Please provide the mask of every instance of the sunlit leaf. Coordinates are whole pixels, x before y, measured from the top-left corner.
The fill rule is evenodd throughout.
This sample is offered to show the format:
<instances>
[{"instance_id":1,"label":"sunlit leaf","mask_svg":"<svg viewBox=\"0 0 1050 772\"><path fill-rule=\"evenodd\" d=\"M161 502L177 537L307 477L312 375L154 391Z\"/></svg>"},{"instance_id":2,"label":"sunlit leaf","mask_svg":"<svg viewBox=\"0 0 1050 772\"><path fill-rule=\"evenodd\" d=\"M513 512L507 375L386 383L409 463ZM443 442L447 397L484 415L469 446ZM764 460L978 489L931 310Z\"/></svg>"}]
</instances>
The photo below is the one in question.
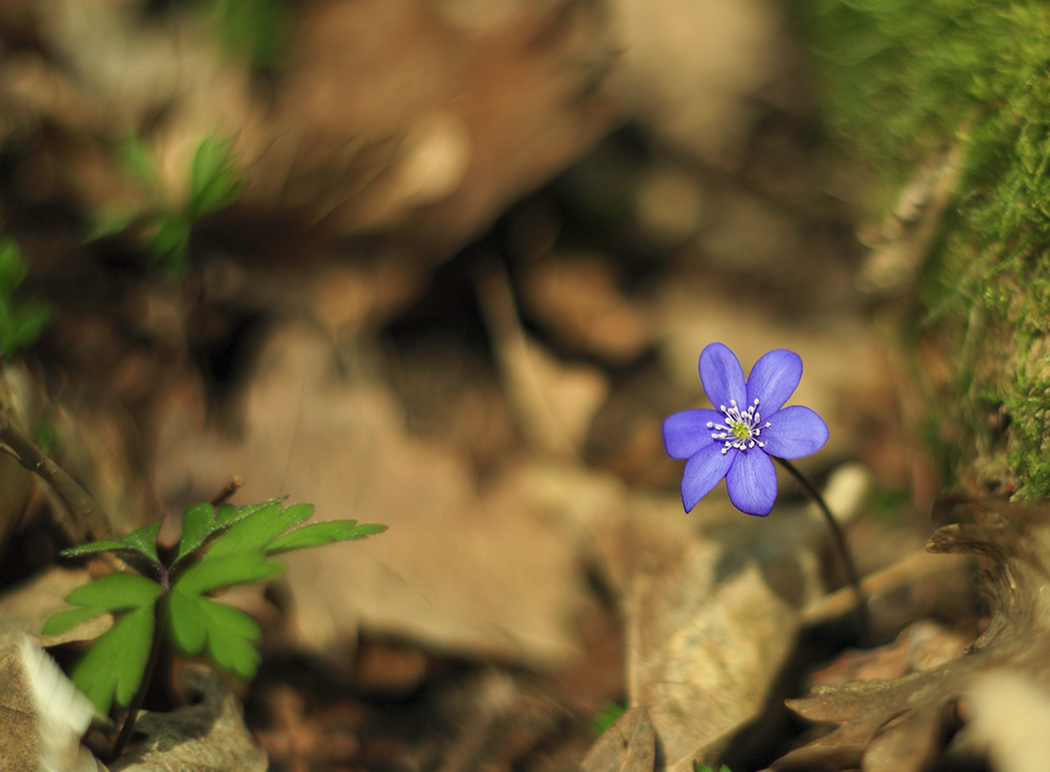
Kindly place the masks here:
<instances>
[{"instance_id":1,"label":"sunlit leaf","mask_svg":"<svg viewBox=\"0 0 1050 772\"><path fill-rule=\"evenodd\" d=\"M176 563L202 545L209 535L216 529L216 515L214 506L209 501L190 506L184 513L182 524L182 534L176 559Z\"/></svg>"},{"instance_id":2,"label":"sunlit leaf","mask_svg":"<svg viewBox=\"0 0 1050 772\"><path fill-rule=\"evenodd\" d=\"M191 656L199 655L206 647L208 656L216 665L232 672L246 680L250 680L256 672L260 658L254 644L261 639L261 631L256 621L248 614L210 599L173 589L169 597L169 615L172 639L183 652Z\"/></svg>"},{"instance_id":3,"label":"sunlit leaf","mask_svg":"<svg viewBox=\"0 0 1050 772\"><path fill-rule=\"evenodd\" d=\"M106 714L114 702L121 707L127 707L141 682L151 646L154 623L154 609L152 605L146 605L124 615L107 633L100 637L74 669L73 682L99 709L101 713Z\"/></svg>"},{"instance_id":4,"label":"sunlit leaf","mask_svg":"<svg viewBox=\"0 0 1050 772\"><path fill-rule=\"evenodd\" d=\"M156 539L163 521L158 519L154 523L131 532L120 540L128 548L141 554L156 564L160 563L156 550Z\"/></svg>"},{"instance_id":5,"label":"sunlit leaf","mask_svg":"<svg viewBox=\"0 0 1050 772\"><path fill-rule=\"evenodd\" d=\"M42 629L42 635L48 636L60 634L75 627L85 621L104 613L101 609L90 607L79 607L58 612L46 621Z\"/></svg>"},{"instance_id":6,"label":"sunlit leaf","mask_svg":"<svg viewBox=\"0 0 1050 772\"><path fill-rule=\"evenodd\" d=\"M220 588L248 582L266 581L283 573L285 566L279 561L266 559L265 555L258 551L252 551L223 556L214 560L203 560L187 569L172 587L188 595L198 595Z\"/></svg>"},{"instance_id":7,"label":"sunlit leaf","mask_svg":"<svg viewBox=\"0 0 1050 772\"><path fill-rule=\"evenodd\" d=\"M201 607L208 629L208 656L219 666L234 673L245 680L251 680L257 671L260 655L254 644L261 639L261 630L254 618L242 611L208 599L201 599Z\"/></svg>"},{"instance_id":8,"label":"sunlit leaf","mask_svg":"<svg viewBox=\"0 0 1050 772\"><path fill-rule=\"evenodd\" d=\"M289 497L285 496L254 504L246 505L238 508L231 505L223 505L217 514L217 522L224 527L229 527L242 520L252 516L277 504L283 503Z\"/></svg>"},{"instance_id":9,"label":"sunlit leaf","mask_svg":"<svg viewBox=\"0 0 1050 772\"><path fill-rule=\"evenodd\" d=\"M196 656L202 652L207 638L207 630L200 606L203 599L198 595L190 595L174 587L167 598L167 608L170 634L173 641L181 651L190 656Z\"/></svg>"},{"instance_id":10,"label":"sunlit leaf","mask_svg":"<svg viewBox=\"0 0 1050 772\"><path fill-rule=\"evenodd\" d=\"M114 611L150 605L164 592L164 588L152 580L133 574L118 573L101 577L70 592L66 599L68 603L104 611Z\"/></svg>"},{"instance_id":11,"label":"sunlit leaf","mask_svg":"<svg viewBox=\"0 0 1050 772\"><path fill-rule=\"evenodd\" d=\"M267 554L275 554L292 550L318 546L340 541L361 539L387 530L387 526L379 524L357 524L355 520L348 521L331 521L308 525L277 538L265 548Z\"/></svg>"},{"instance_id":12,"label":"sunlit leaf","mask_svg":"<svg viewBox=\"0 0 1050 772\"><path fill-rule=\"evenodd\" d=\"M282 511L279 503L275 503L238 522L214 543L205 557L203 562L243 551L260 549L289 529L313 516L314 508L312 504L296 504Z\"/></svg>"},{"instance_id":13,"label":"sunlit leaf","mask_svg":"<svg viewBox=\"0 0 1050 772\"><path fill-rule=\"evenodd\" d=\"M106 551L115 550L124 550L129 549L126 545L121 542L113 540L101 540L62 550L59 554L64 557L74 557Z\"/></svg>"}]
</instances>

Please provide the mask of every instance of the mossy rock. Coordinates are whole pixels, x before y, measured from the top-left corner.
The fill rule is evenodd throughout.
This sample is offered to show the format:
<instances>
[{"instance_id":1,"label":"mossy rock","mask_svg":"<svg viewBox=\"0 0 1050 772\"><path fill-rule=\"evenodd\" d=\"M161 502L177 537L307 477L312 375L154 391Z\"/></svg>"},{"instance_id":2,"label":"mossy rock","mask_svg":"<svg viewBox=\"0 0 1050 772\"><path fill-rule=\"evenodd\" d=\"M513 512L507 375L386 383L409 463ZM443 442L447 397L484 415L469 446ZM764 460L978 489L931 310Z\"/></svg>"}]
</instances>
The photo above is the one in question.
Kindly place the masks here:
<instances>
[{"instance_id":1,"label":"mossy rock","mask_svg":"<svg viewBox=\"0 0 1050 772\"><path fill-rule=\"evenodd\" d=\"M931 356L945 366L949 376L930 393L930 434L942 450L950 472L948 483L979 490L1011 492L1029 500L1050 496L1050 3L998 0L811 0L802 6L799 27L813 55L822 104L830 129L874 173L879 185L866 192L866 204L876 215L929 159L950 150L960 161L953 192L927 252L911 319L918 371L927 370Z\"/></svg>"}]
</instances>

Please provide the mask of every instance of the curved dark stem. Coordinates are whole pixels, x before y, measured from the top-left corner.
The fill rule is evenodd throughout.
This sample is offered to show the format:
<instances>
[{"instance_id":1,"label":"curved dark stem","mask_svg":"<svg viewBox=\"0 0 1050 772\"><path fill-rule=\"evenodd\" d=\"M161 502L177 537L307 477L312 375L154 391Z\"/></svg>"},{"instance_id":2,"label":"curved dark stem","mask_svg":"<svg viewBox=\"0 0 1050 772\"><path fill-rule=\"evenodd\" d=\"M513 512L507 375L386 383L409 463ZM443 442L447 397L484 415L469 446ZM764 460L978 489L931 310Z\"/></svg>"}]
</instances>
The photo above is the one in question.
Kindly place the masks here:
<instances>
[{"instance_id":1,"label":"curved dark stem","mask_svg":"<svg viewBox=\"0 0 1050 772\"><path fill-rule=\"evenodd\" d=\"M92 539L111 539L113 531L108 519L97 503L75 479L38 449L7 417L0 413L0 442L8 448L23 467L33 472L49 483L65 502L74 521L71 530L66 526L75 543L82 543L84 531Z\"/></svg>"},{"instance_id":2,"label":"curved dark stem","mask_svg":"<svg viewBox=\"0 0 1050 772\"><path fill-rule=\"evenodd\" d=\"M122 754L133 732L137 716L140 711L154 674L159 657L161 644L164 636L162 603L159 599L154 606L154 628L150 651L139 687L130 703L124 723L110 755L109 761L110 765Z\"/></svg>"},{"instance_id":3,"label":"curved dark stem","mask_svg":"<svg viewBox=\"0 0 1050 772\"><path fill-rule=\"evenodd\" d=\"M810 497L819 507L833 535L838 552L846 569L849 582L856 596L859 634L862 641L866 641L870 635L870 621L867 600L862 589L857 569L841 528L828 507L822 496L811 482L790 462L782 458L772 457L796 479Z\"/></svg>"}]
</instances>

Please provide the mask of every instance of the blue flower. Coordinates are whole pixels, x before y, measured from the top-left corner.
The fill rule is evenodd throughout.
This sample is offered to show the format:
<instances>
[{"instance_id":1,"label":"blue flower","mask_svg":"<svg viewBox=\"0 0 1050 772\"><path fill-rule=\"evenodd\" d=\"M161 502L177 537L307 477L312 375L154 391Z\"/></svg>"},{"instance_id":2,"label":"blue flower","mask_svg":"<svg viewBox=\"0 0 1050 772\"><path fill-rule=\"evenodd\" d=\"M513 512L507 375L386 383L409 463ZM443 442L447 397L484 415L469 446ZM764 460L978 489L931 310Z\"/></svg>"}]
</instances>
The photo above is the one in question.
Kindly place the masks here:
<instances>
[{"instance_id":1,"label":"blue flower","mask_svg":"<svg viewBox=\"0 0 1050 772\"><path fill-rule=\"evenodd\" d=\"M717 409L688 410L671 415L664 422L663 435L666 452L675 459L687 459L681 486L684 509L688 512L725 477L731 503L744 513L761 516L769 515L777 496L777 476L771 457L793 459L808 455L820 449L828 439L828 427L816 412L804 406L782 407L801 382L802 359L790 350L772 350L758 360L746 381L739 360L723 343L712 343L705 348L699 357L699 374L704 390Z\"/></svg>"}]
</instances>

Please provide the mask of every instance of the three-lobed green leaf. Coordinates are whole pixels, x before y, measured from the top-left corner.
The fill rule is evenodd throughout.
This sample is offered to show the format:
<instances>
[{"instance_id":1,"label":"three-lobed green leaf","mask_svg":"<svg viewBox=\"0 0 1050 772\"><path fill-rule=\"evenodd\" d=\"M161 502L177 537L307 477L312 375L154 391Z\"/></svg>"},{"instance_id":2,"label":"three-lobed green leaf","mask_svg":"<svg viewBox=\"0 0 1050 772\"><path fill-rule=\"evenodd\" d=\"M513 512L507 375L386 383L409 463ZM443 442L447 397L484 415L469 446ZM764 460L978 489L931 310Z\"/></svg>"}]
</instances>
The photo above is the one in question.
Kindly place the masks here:
<instances>
[{"instance_id":1,"label":"three-lobed green leaf","mask_svg":"<svg viewBox=\"0 0 1050 772\"><path fill-rule=\"evenodd\" d=\"M162 524L160 519L151 524L131 532L119 540L101 540L63 550L60 554L64 557L78 557L105 551L131 551L146 558L151 564L160 566L160 562L156 549L156 538Z\"/></svg>"},{"instance_id":2,"label":"three-lobed green leaf","mask_svg":"<svg viewBox=\"0 0 1050 772\"><path fill-rule=\"evenodd\" d=\"M74 671L74 681L104 713L114 704L126 706L140 685L152 640L157 601L162 601L170 639L181 650L192 657L204 653L215 664L249 681L256 674L260 657L255 645L261 638L260 626L250 615L206 597L209 593L241 583L270 581L284 571L284 563L268 558L273 554L336 542L364 538L386 530L387 526L335 520L294 529L314 514L313 505L299 504L283 508L284 498L240 507L202 503L187 508L183 518L183 532L174 559L167 566L160 561L156 547L160 520L120 539L97 541L64 551L63 556L82 556L108 550L127 551L147 559L161 576L171 576L174 581L169 589L145 577L132 574L111 574L71 591L66 600L75 607L52 616L44 626L44 634L57 634L108 610L120 614L115 626L98 639ZM203 551L203 555L193 563L190 558Z\"/></svg>"},{"instance_id":3,"label":"three-lobed green leaf","mask_svg":"<svg viewBox=\"0 0 1050 772\"><path fill-rule=\"evenodd\" d=\"M66 598L67 602L79 607L62 611L49 618L41 630L44 635L60 634L87 620L106 612L140 608L152 605L164 592L163 587L144 577L132 574L110 574L74 589Z\"/></svg>"},{"instance_id":4,"label":"three-lobed green leaf","mask_svg":"<svg viewBox=\"0 0 1050 772\"><path fill-rule=\"evenodd\" d=\"M127 707L140 685L151 646L154 629L154 604L148 604L127 613L106 633L98 639L73 671L73 682L99 709L102 714L108 713L114 701L119 707Z\"/></svg>"},{"instance_id":5,"label":"three-lobed green leaf","mask_svg":"<svg viewBox=\"0 0 1050 772\"><path fill-rule=\"evenodd\" d=\"M185 557L203 545L206 540L216 529L216 514L214 506L209 501L190 506L184 513L182 523L182 533L175 562L179 562Z\"/></svg>"},{"instance_id":6,"label":"three-lobed green leaf","mask_svg":"<svg viewBox=\"0 0 1050 772\"><path fill-rule=\"evenodd\" d=\"M265 548L267 554L272 555L293 550L313 547L341 541L362 539L388 530L386 525L368 523L359 525L353 520L344 521L338 520L308 525L290 532L270 542Z\"/></svg>"},{"instance_id":7,"label":"three-lobed green leaf","mask_svg":"<svg viewBox=\"0 0 1050 772\"><path fill-rule=\"evenodd\" d=\"M282 509L281 502L275 501L243 518L239 519L221 536L212 545L203 559L203 562L215 560L228 555L246 551L261 550L270 542L289 529L313 516L314 508L312 504L298 504Z\"/></svg>"},{"instance_id":8,"label":"three-lobed green leaf","mask_svg":"<svg viewBox=\"0 0 1050 772\"><path fill-rule=\"evenodd\" d=\"M114 702L121 707L127 706L141 682L153 634L155 603L166 592L160 585L142 576L118 573L105 576L74 589L67 597L68 602L79 607L61 612L48 620L43 629L44 634L59 633L104 612L126 611L112 628L98 639L74 670L73 681L103 713L107 713Z\"/></svg>"}]
</instances>

